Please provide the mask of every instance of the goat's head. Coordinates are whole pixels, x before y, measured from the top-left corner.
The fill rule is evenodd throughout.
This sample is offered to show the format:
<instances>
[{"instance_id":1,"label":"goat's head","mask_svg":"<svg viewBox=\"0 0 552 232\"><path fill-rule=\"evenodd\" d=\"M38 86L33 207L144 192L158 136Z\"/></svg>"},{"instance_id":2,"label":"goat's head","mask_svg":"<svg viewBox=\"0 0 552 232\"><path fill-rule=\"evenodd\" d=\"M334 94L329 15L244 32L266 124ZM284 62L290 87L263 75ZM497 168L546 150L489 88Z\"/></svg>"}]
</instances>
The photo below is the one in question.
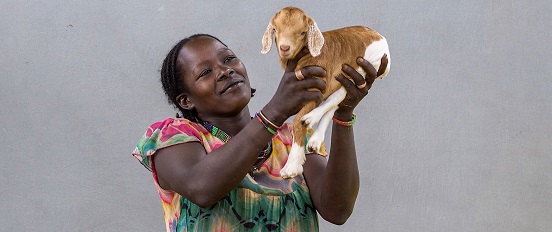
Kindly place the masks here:
<instances>
[{"instance_id":1,"label":"goat's head","mask_svg":"<svg viewBox=\"0 0 552 232\"><path fill-rule=\"evenodd\" d=\"M303 47L307 46L311 55L314 57L319 55L324 42L324 38L315 21L304 13L305 12L298 8L294 7L286 7L276 13L269 23L262 40L263 47L261 51L262 55L268 53L271 49L273 37L276 43L280 59L290 59L296 56Z\"/></svg>"}]
</instances>

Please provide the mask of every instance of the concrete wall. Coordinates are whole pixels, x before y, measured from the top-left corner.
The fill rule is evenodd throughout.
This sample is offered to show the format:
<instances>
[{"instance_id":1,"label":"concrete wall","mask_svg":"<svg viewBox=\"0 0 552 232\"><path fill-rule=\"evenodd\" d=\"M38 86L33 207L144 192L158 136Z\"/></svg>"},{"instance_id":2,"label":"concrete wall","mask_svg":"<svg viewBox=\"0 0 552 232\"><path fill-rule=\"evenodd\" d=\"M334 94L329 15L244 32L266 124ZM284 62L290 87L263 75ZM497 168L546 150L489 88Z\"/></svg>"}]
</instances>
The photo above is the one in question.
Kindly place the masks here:
<instances>
[{"instance_id":1,"label":"concrete wall","mask_svg":"<svg viewBox=\"0 0 552 232\"><path fill-rule=\"evenodd\" d=\"M552 2L548 0L522 1L445 1L429 0L407 1L289 1L128 1L75 0L71 1L5 1L0 4L0 156L0 231L163 231L164 227L161 206L150 175L130 154L135 144L150 123L174 115L173 109L166 103L158 77L162 60L172 45L185 36L200 32L216 35L228 44L246 64L252 84L259 90L251 105L254 112L260 109L272 96L282 72L278 66L275 53L260 55L261 37L271 16L279 9L288 5L296 5L306 10L323 30L358 24L368 25L388 37L394 64L388 77L377 81L369 95L357 109L358 120L355 130L361 173L361 188L354 214L344 226L334 226L321 221L321 231L527 231L549 231L552 225L552 69L550 63L552 59Z\"/></svg>"}]
</instances>

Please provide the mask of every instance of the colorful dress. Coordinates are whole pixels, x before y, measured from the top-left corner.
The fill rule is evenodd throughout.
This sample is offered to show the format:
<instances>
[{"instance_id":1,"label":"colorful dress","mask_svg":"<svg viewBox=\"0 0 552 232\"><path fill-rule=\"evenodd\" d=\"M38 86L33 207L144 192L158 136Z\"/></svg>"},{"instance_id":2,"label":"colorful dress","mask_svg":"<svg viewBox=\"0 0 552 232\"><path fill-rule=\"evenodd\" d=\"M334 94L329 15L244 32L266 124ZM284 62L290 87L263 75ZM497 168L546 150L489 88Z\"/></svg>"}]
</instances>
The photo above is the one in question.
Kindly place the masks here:
<instances>
[{"instance_id":1,"label":"colorful dress","mask_svg":"<svg viewBox=\"0 0 552 232\"><path fill-rule=\"evenodd\" d=\"M139 141L133 154L146 168L152 172L153 178L162 202L167 231L276 231L318 231L318 218L303 175L300 175L290 179L284 179L279 176L279 172L285 163L292 143L292 125L285 123L272 138L272 153L259 169L252 174L247 174L238 186L216 204L209 208L202 208L191 202L174 191L162 189L157 180L155 168L152 162L152 157L158 149L182 143L193 142L200 142L206 150L207 155L213 150L224 144L221 140L211 134L200 124L181 118L169 118L151 125ZM324 151L323 156L327 155Z\"/></svg>"}]
</instances>

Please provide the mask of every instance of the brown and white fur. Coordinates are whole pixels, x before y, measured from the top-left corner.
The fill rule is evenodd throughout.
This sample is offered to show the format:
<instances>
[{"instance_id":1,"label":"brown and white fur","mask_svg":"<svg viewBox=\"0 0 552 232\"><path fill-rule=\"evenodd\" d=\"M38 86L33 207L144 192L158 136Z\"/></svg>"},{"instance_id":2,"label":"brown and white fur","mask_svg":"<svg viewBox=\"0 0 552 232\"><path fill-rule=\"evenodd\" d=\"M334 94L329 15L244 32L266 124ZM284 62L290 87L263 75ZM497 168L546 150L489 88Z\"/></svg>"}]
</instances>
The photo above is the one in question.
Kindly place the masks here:
<instances>
[{"instance_id":1,"label":"brown and white fur","mask_svg":"<svg viewBox=\"0 0 552 232\"><path fill-rule=\"evenodd\" d=\"M266 55L271 49L273 36L278 49L279 61L284 70L288 60L296 56L303 47L307 46L310 54L301 58L297 65L296 70L309 65L315 65L323 67L327 73L325 79L327 87L323 95L323 102L318 106L313 102L308 103L298 112L293 122L293 144L287 162L280 172L281 177L290 178L302 173L305 159L305 138L313 129L314 124L319 124L308 140L306 147L310 152L319 152L324 139L326 130L339 104L345 97L347 92L335 78L341 73L342 64L348 64L365 76L364 70L356 62L357 57L363 57L371 63L375 69L379 71L382 55L387 54L388 63L383 74L377 77L382 78L389 72L391 59L387 42L385 38L375 31L367 27L361 26L353 26L324 32L320 31L313 19L308 16L301 9L294 7L286 7L276 13L269 23L262 40L263 47L261 52Z\"/></svg>"}]
</instances>

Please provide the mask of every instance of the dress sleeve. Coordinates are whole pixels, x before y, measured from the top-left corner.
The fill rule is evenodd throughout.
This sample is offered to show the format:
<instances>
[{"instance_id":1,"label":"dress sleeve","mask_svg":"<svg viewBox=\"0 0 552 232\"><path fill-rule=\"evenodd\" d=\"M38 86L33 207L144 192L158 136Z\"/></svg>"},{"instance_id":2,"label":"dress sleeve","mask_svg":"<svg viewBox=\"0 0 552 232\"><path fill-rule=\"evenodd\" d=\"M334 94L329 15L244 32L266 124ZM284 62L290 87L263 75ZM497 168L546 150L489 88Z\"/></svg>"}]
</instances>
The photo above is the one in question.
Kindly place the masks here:
<instances>
[{"instance_id":1,"label":"dress sleeve","mask_svg":"<svg viewBox=\"0 0 552 232\"><path fill-rule=\"evenodd\" d=\"M132 154L144 167L151 171L152 171L152 157L157 150L178 144L192 142L198 142L203 143L201 138L203 133L199 127L194 123L186 119L176 118L168 118L166 119L152 124L138 142Z\"/></svg>"}]
</instances>

